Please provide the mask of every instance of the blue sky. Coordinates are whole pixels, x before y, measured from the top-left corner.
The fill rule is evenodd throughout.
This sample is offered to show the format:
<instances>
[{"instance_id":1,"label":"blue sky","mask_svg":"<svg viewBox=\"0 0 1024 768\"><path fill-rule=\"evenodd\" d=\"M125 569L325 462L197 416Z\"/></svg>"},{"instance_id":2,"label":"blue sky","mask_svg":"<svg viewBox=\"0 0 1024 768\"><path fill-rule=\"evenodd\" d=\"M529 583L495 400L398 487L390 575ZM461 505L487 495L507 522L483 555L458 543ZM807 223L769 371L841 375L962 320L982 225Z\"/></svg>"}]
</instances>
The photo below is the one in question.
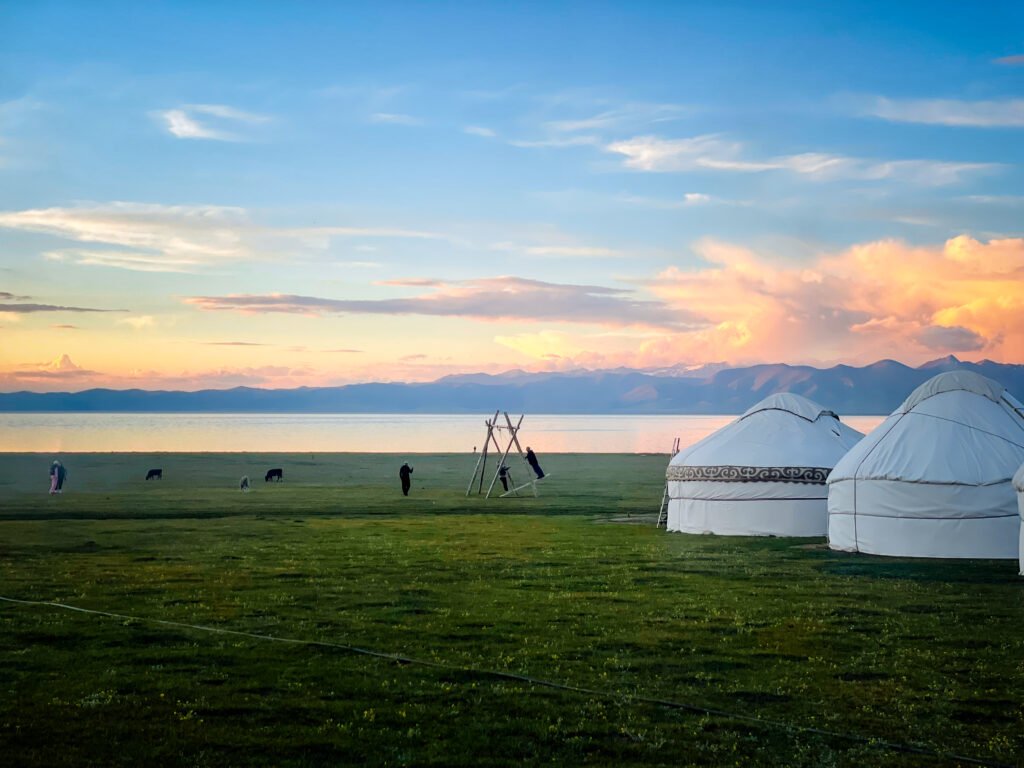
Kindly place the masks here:
<instances>
[{"instance_id":1,"label":"blue sky","mask_svg":"<svg viewBox=\"0 0 1024 768\"><path fill-rule=\"evenodd\" d=\"M1017 334L1024 203L1024 8L1019 4L723 3L455 3L302 3L0 3L0 297L0 378L4 388L71 388L95 383L194 386L330 383L371 378L428 378L451 371L615 365L659 366L713 361L866 362L881 351L914 362L948 352L1020 361L1024 343ZM878 294L908 295L907 285L878 287L888 259L915 266L902 277L920 297L901 305ZM887 248L885 256L858 270L870 248ZM997 263L1000 270L977 283L977 265Z\"/></svg>"}]
</instances>

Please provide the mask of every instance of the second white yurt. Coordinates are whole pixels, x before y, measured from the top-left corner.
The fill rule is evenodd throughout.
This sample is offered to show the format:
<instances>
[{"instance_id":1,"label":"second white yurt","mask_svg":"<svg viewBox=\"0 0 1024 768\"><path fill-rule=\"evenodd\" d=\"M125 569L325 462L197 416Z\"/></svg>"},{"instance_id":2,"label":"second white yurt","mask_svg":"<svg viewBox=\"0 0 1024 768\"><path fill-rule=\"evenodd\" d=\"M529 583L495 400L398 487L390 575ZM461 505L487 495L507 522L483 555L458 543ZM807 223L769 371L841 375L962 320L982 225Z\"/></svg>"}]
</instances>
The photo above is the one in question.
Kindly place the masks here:
<instances>
[{"instance_id":1,"label":"second white yurt","mask_svg":"<svg viewBox=\"0 0 1024 768\"><path fill-rule=\"evenodd\" d=\"M1020 575L1024 576L1024 464L1021 465L1013 479L1013 483L1017 496L1018 509L1021 520L1020 525L1019 553Z\"/></svg>"},{"instance_id":2,"label":"second white yurt","mask_svg":"<svg viewBox=\"0 0 1024 768\"><path fill-rule=\"evenodd\" d=\"M864 436L841 422L834 413L799 395L782 393L769 396L731 423L679 453L671 461L667 471L669 494L667 525L669 531L731 535L824 536L827 528L826 479L833 465Z\"/></svg>"},{"instance_id":3,"label":"second white yurt","mask_svg":"<svg viewBox=\"0 0 1024 768\"><path fill-rule=\"evenodd\" d=\"M1017 558L1020 520L1011 478L1024 459L1024 409L999 383L969 371L958 370L940 374L918 387L897 409L838 463L828 479L829 543L833 549L896 556L947 558Z\"/></svg>"}]
</instances>

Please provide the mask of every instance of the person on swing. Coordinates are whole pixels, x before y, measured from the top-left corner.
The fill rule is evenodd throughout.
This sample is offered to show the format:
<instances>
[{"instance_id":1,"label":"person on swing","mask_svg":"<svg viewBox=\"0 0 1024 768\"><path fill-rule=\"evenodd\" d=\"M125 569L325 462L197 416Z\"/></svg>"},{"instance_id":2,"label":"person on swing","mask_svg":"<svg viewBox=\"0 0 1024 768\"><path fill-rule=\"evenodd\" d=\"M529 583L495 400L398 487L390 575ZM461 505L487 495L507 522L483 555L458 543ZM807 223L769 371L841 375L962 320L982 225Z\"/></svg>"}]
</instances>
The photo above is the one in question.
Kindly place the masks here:
<instances>
[{"instance_id":1,"label":"person on swing","mask_svg":"<svg viewBox=\"0 0 1024 768\"><path fill-rule=\"evenodd\" d=\"M538 479L542 479L545 475L540 466L537 458L531 447L527 446L525 457L525 459L535 473Z\"/></svg>"},{"instance_id":2,"label":"person on swing","mask_svg":"<svg viewBox=\"0 0 1024 768\"><path fill-rule=\"evenodd\" d=\"M503 487L504 491L509 491L508 480L508 474L509 468L504 464L502 464L499 469L498 473L498 477Z\"/></svg>"}]
</instances>

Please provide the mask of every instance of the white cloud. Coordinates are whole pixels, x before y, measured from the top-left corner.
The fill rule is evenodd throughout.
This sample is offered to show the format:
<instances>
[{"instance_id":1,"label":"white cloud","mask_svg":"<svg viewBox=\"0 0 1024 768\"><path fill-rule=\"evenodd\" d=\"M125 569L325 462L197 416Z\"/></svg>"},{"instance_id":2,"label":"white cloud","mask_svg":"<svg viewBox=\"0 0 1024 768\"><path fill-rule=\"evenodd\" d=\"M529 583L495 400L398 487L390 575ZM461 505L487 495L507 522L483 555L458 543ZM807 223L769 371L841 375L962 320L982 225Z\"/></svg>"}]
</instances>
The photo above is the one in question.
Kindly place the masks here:
<instances>
[{"instance_id":1,"label":"white cloud","mask_svg":"<svg viewBox=\"0 0 1024 768\"><path fill-rule=\"evenodd\" d=\"M42 255L48 260L64 262L87 266L98 266L144 272L181 273L194 271L203 264L202 260L191 258L171 258L164 254L108 250L66 249L46 252Z\"/></svg>"},{"instance_id":2,"label":"white cloud","mask_svg":"<svg viewBox=\"0 0 1024 768\"><path fill-rule=\"evenodd\" d=\"M927 160L899 160L869 163L865 161L858 174L851 177L869 180L890 179L928 186L941 186L958 183L968 176L993 172L1001 168L1000 164L992 163L950 162Z\"/></svg>"},{"instance_id":3,"label":"white cloud","mask_svg":"<svg viewBox=\"0 0 1024 768\"><path fill-rule=\"evenodd\" d=\"M605 247L570 244L544 244L528 245L510 241L501 241L489 244L489 250L524 254L528 256L544 256L578 258L597 258L620 257L625 254L620 251Z\"/></svg>"},{"instance_id":4,"label":"white cloud","mask_svg":"<svg viewBox=\"0 0 1024 768\"><path fill-rule=\"evenodd\" d=\"M0 227L11 229L49 234L80 242L97 243L150 252L179 261L209 262L245 257L249 252L244 243L244 233L250 226L244 209L221 206L169 206L154 204L115 202L64 208L35 209L20 211L0 212Z\"/></svg>"},{"instance_id":5,"label":"white cloud","mask_svg":"<svg viewBox=\"0 0 1024 768\"><path fill-rule=\"evenodd\" d=\"M892 99L878 97L864 109L864 114L881 118L889 121L967 127L1024 127L1024 99L1012 99L971 101L951 99Z\"/></svg>"},{"instance_id":6,"label":"white cloud","mask_svg":"<svg viewBox=\"0 0 1024 768\"><path fill-rule=\"evenodd\" d=\"M140 315L119 319L116 323L130 326L137 330L155 326L155 317L149 315Z\"/></svg>"},{"instance_id":7,"label":"white cloud","mask_svg":"<svg viewBox=\"0 0 1024 768\"><path fill-rule=\"evenodd\" d=\"M240 123L256 124L268 122L270 117L240 110L226 105L208 104L193 104L153 113L158 118L162 121L169 133L178 138L187 139L199 139L223 141L244 141L242 136L224 129L223 124ZM198 120L197 114L214 118L221 125L211 126Z\"/></svg>"},{"instance_id":8,"label":"white cloud","mask_svg":"<svg viewBox=\"0 0 1024 768\"><path fill-rule=\"evenodd\" d=\"M693 192L684 194L681 198L669 199L630 195L622 195L615 198L617 202L647 208L666 210L676 210L708 205L721 205L744 206L750 205L750 202L742 201L728 200L702 193Z\"/></svg>"},{"instance_id":9,"label":"white cloud","mask_svg":"<svg viewBox=\"0 0 1024 768\"><path fill-rule=\"evenodd\" d=\"M262 123L269 122L271 118L269 116L243 111L226 105L208 104L191 104L184 107L190 111L202 113L225 119L234 120L252 123Z\"/></svg>"},{"instance_id":10,"label":"white cloud","mask_svg":"<svg viewBox=\"0 0 1024 768\"><path fill-rule=\"evenodd\" d=\"M627 103L621 106L606 110L583 118L548 121L543 126L549 130L560 133L589 132L642 126L676 120L688 111L686 107L676 104Z\"/></svg>"},{"instance_id":11,"label":"white cloud","mask_svg":"<svg viewBox=\"0 0 1024 768\"><path fill-rule=\"evenodd\" d=\"M497 135L494 130L482 126L472 125L463 127L463 132L467 134L472 135L489 138L493 138Z\"/></svg>"},{"instance_id":12,"label":"white cloud","mask_svg":"<svg viewBox=\"0 0 1024 768\"><path fill-rule=\"evenodd\" d=\"M883 161L820 153L808 153L780 156L763 160L751 160L741 157L743 145L714 134L682 139L665 139L655 136L640 136L606 145L606 151L624 156L624 165L628 168L650 172L680 172L704 170L750 173L784 171L815 180L843 179L876 180L886 179L928 186L939 186L960 182L965 176L992 171L1002 167L994 163L951 162L931 160L905 160Z\"/></svg>"},{"instance_id":13,"label":"white cloud","mask_svg":"<svg viewBox=\"0 0 1024 768\"><path fill-rule=\"evenodd\" d=\"M720 168L734 170L765 170L773 166L756 166L736 160L743 147L737 142L726 140L714 133L689 138L677 139L664 139L654 136L639 136L625 140L613 142L605 146L606 151L624 156L624 166L638 170L657 172L675 172L693 170L699 168Z\"/></svg>"},{"instance_id":14,"label":"white cloud","mask_svg":"<svg viewBox=\"0 0 1024 768\"><path fill-rule=\"evenodd\" d=\"M270 261L323 254L335 238L439 239L443 236L432 232L391 228L329 226L281 228L264 226L252 221L243 208L211 205L181 206L120 202L69 207L0 212L0 228L46 234L81 243L102 244L109 249L58 249L47 252L46 258L87 266L113 267L138 271L195 272L207 267L257 260Z\"/></svg>"},{"instance_id":15,"label":"white cloud","mask_svg":"<svg viewBox=\"0 0 1024 768\"><path fill-rule=\"evenodd\" d=\"M378 112L370 115L370 122L382 124L388 124L410 126L416 126L424 124L422 120L410 115L398 113L386 113Z\"/></svg>"},{"instance_id":16,"label":"white cloud","mask_svg":"<svg viewBox=\"0 0 1024 768\"><path fill-rule=\"evenodd\" d=\"M537 121L538 137L510 140L511 145L524 148L562 148L582 146L601 146L607 142L609 133L640 130L654 124L677 120L690 109L681 105L637 102L616 104L609 99L588 94L571 92L551 95L538 99L545 104L544 110L563 113L570 111L582 116Z\"/></svg>"},{"instance_id":17,"label":"white cloud","mask_svg":"<svg viewBox=\"0 0 1024 768\"><path fill-rule=\"evenodd\" d=\"M155 113L164 120L166 129L177 138L190 139L204 139L226 141L236 141L237 137L229 133L205 127L182 110L174 109Z\"/></svg>"},{"instance_id":18,"label":"white cloud","mask_svg":"<svg viewBox=\"0 0 1024 768\"><path fill-rule=\"evenodd\" d=\"M795 173L820 177L855 175L860 161L853 158L822 153L804 153L776 159L773 163L774 167L787 169Z\"/></svg>"}]
</instances>

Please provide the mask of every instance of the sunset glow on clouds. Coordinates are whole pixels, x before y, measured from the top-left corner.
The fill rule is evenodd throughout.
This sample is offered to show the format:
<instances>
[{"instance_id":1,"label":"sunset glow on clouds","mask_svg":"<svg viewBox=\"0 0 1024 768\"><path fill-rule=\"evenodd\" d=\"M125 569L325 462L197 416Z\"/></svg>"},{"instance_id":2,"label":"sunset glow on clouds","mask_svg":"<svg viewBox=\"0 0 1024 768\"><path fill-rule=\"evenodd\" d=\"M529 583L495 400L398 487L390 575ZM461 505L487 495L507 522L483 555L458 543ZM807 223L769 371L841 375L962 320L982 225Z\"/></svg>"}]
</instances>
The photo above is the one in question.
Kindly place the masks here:
<instances>
[{"instance_id":1,"label":"sunset glow on clouds","mask_svg":"<svg viewBox=\"0 0 1024 768\"><path fill-rule=\"evenodd\" d=\"M911 247L897 241L882 241L854 246L838 254L826 254L803 264L788 264L727 243L706 239L695 246L707 264L691 271L670 267L648 283L649 290L669 307L699 318L701 327L679 333L630 337L598 336L590 345L579 335L543 331L499 338L499 342L552 366L666 366L681 362L717 361L751 363L778 360L832 364L839 361L863 364L888 356L886 350L900 350L900 358L915 364L948 353L1007 362L1024 360L1024 238L982 243L962 235L936 247ZM618 345L629 349L613 352Z\"/></svg>"},{"instance_id":2,"label":"sunset glow on clouds","mask_svg":"<svg viewBox=\"0 0 1024 768\"><path fill-rule=\"evenodd\" d=\"M572 57L566 55L562 8L307 7L301 17L258 3L243 17L217 7L87 9L58 3L59 13L12 5L0 65L15 76L0 99L0 389L76 390L93 386L178 388L325 385L372 380L426 380L458 372L757 363L865 364L887 356L913 365L944 355L1024 363L1024 84L1018 38L1024 12L1008 6L984 18L964 7L937 16L887 7L889 26L881 32L858 7L713 9L698 14L675 3L574 16Z\"/></svg>"},{"instance_id":3,"label":"sunset glow on clouds","mask_svg":"<svg viewBox=\"0 0 1024 768\"><path fill-rule=\"evenodd\" d=\"M637 287L635 292L499 278L449 285L420 280L402 281L423 292L410 297L367 300L335 299L277 294L184 298L192 312L231 312L249 316L290 314L314 326L335 315L439 316L473 322L492 335L494 323L519 332L494 334L494 343L518 353L521 366L544 370L564 370L579 367L652 367L718 361L741 364L773 360L819 363L868 363L885 356L885 350L900 349L902 359L914 364L947 353L1012 362L1024 358L1024 238L980 242L963 235L936 246L917 247L891 240L861 244L799 263L761 255L747 248L706 238L693 246L704 262L696 268L669 267ZM49 382L159 386L296 385L358 379L376 374L418 379L468 369L498 372L503 366L488 360L469 366L426 354L403 356L391 367L379 364L350 377L330 377L324 356L345 356L349 372L364 353L357 349L319 350L268 343L215 341L203 345L256 349L256 355L299 359L318 358L318 364L223 367L169 371L138 369L112 374L83 369L64 353L53 361L22 365L5 375L4 383L44 386ZM0 305L15 314L91 310L5 300ZM115 320L142 332L157 324L152 316L142 315Z\"/></svg>"},{"instance_id":4,"label":"sunset glow on clouds","mask_svg":"<svg viewBox=\"0 0 1024 768\"><path fill-rule=\"evenodd\" d=\"M689 273L672 267L661 274L651 290L665 301L705 316L711 327L679 339L690 346L692 359L710 359L716 349L723 360L760 359L869 362L884 356L885 350L899 350L902 358L915 362L949 352L1010 362L1024 359L1024 239L1007 239L982 243L962 235L936 247L913 247L891 240L861 244L799 264L781 264L745 249L709 239L696 247L711 266Z\"/></svg>"}]
</instances>

